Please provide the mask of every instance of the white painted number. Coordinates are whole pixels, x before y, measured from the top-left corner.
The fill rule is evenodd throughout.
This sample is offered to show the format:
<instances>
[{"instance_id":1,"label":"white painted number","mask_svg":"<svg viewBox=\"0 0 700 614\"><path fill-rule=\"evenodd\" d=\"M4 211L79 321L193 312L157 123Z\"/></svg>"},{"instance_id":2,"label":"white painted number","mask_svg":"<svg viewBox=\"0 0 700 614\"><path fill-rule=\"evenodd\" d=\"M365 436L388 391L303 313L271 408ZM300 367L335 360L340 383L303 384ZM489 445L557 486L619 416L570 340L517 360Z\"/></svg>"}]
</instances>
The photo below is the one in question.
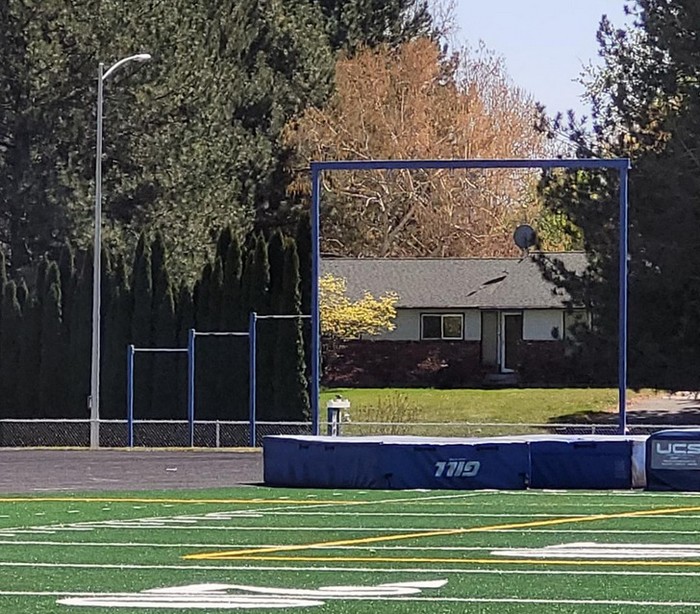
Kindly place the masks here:
<instances>
[{"instance_id":1,"label":"white painted number","mask_svg":"<svg viewBox=\"0 0 700 614\"><path fill-rule=\"evenodd\" d=\"M472 477L476 476L480 468L480 461L469 461L465 459L451 459L448 461L439 461L435 463L435 477Z\"/></svg>"},{"instance_id":2,"label":"white painted number","mask_svg":"<svg viewBox=\"0 0 700 614\"><path fill-rule=\"evenodd\" d=\"M403 597L421 593L423 589L431 588L436 589L445 585L447 580L383 584L371 587L353 586L330 586L317 589L295 589L226 584L203 584L145 590L138 593L108 593L100 595L94 594L60 599L57 603L70 606L147 609L200 609L217 610L312 607L324 605L327 600L337 600L368 599L389 600L393 597Z\"/></svg>"}]
</instances>

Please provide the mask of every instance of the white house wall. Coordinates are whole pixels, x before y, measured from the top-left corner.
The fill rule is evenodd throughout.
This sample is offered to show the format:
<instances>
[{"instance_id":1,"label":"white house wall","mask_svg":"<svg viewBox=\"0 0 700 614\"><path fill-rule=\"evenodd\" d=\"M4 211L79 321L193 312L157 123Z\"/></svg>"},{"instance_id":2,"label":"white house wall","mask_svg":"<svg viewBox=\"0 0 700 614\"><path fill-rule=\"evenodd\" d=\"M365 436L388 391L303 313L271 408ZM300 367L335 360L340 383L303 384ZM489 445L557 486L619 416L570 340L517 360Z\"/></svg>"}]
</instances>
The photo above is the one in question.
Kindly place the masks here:
<instances>
[{"instance_id":1,"label":"white house wall","mask_svg":"<svg viewBox=\"0 0 700 614\"><path fill-rule=\"evenodd\" d=\"M465 340L475 341L479 341L481 337L481 322L480 311L476 309L446 309L442 310L432 309L403 309L399 308L397 311L397 316L394 322L395 326L394 330L372 338L377 339L397 341L416 340L420 340L421 322L421 314L434 314L439 313L464 314L464 326Z\"/></svg>"},{"instance_id":2,"label":"white house wall","mask_svg":"<svg viewBox=\"0 0 700 614\"><path fill-rule=\"evenodd\" d=\"M564 335L563 318L564 311L555 309L532 309L523 311L523 339L535 341L552 341L558 339L562 339ZM558 337L554 337L551 332L556 328Z\"/></svg>"}]
</instances>

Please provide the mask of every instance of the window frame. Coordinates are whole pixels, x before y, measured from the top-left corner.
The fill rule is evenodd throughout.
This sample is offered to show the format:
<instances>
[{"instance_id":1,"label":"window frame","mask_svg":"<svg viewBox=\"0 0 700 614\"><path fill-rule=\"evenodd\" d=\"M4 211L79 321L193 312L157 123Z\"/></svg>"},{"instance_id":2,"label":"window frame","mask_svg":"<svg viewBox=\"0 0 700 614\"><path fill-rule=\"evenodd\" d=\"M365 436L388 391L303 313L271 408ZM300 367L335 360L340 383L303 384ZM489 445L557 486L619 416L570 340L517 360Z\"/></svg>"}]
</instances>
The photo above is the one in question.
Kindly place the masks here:
<instances>
[{"instance_id":1,"label":"window frame","mask_svg":"<svg viewBox=\"0 0 700 614\"><path fill-rule=\"evenodd\" d=\"M465 338L465 317L464 313L454 312L424 312L420 314L420 341L463 341ZM424 321L426 317L440 318L440 337L425 337L425 325ZM445 317L459 317L461 332L460 336L445 336Z\"/></svg>"}]
</instances>

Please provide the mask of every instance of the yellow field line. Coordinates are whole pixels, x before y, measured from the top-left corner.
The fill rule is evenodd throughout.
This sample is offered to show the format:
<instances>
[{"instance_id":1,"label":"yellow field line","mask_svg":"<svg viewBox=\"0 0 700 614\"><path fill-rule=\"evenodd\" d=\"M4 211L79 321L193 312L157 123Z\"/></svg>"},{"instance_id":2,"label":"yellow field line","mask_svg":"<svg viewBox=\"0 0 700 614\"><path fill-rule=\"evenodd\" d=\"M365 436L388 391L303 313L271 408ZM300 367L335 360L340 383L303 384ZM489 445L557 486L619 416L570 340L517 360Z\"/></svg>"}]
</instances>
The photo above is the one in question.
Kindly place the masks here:
<instances>
[{"instance_id":1,"label":"yellow field line","mask_svg":"<svg viewBox=\"0 0 700 614\"><path fill-rule=\"evenodd\" d=\"M520 529L613 519L700 511L700 506L641 510L611 514L600 514L523 522L452 529L439 529L412 533L392 534L370 537L320 542L297 545L285 545L270 547L218 552L201 553L183 556L184 559L195 560L205 560L236 559L267 555L279 552L296 552L310 549L327 548L338 546L369 544L427 537L435 537L479 532Z\"/></svg>"},{"instance_id":2,"label":"yellow field line","mask_svg":"<svg viewBox=\"0 0 700 614\"><path fill-rule=\"evenodd\" d=\"M192 504L247 504L264 505L271 504L284 505L288 504L301 505L319 505L323 504L344 505L352 505L362 503L354 501L308 499L301 500L283 499L192 499L126 498L78 497L9 497L0 499L0 503L66 502L72 503L145 503Z\"/></svg>"}]
</instances>

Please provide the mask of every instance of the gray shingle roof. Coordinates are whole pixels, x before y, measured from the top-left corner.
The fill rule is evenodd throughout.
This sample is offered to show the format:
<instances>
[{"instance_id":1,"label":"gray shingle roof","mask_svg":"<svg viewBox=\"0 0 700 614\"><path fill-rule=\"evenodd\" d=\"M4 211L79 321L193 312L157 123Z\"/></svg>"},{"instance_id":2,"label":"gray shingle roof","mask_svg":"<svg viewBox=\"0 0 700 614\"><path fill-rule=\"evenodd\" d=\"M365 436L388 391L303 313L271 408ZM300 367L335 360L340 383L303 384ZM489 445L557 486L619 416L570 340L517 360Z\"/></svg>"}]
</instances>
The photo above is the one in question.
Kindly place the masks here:
<instances>
[{"instance_id":1,"label":"gray shingle roof","mask_svg":"<svg viewBox=\"0 0 700 614\"><path fill-rule=\"evenodd\" d=\"M367 291L377 296L389 291L397 292L399 298L397 306L404 308L562 308L570 299L568 294L543 278L540 267L533 256L523 258L465 259L438 259L426 258L404 259L362 259L326 258L321 260L321 272L344 278L347 282L349 297L357 298ZM548 259L561 260L568 271L583 272L586 266L585 254L577 252L547 254Z\"/></svg>"}]
</instances>

